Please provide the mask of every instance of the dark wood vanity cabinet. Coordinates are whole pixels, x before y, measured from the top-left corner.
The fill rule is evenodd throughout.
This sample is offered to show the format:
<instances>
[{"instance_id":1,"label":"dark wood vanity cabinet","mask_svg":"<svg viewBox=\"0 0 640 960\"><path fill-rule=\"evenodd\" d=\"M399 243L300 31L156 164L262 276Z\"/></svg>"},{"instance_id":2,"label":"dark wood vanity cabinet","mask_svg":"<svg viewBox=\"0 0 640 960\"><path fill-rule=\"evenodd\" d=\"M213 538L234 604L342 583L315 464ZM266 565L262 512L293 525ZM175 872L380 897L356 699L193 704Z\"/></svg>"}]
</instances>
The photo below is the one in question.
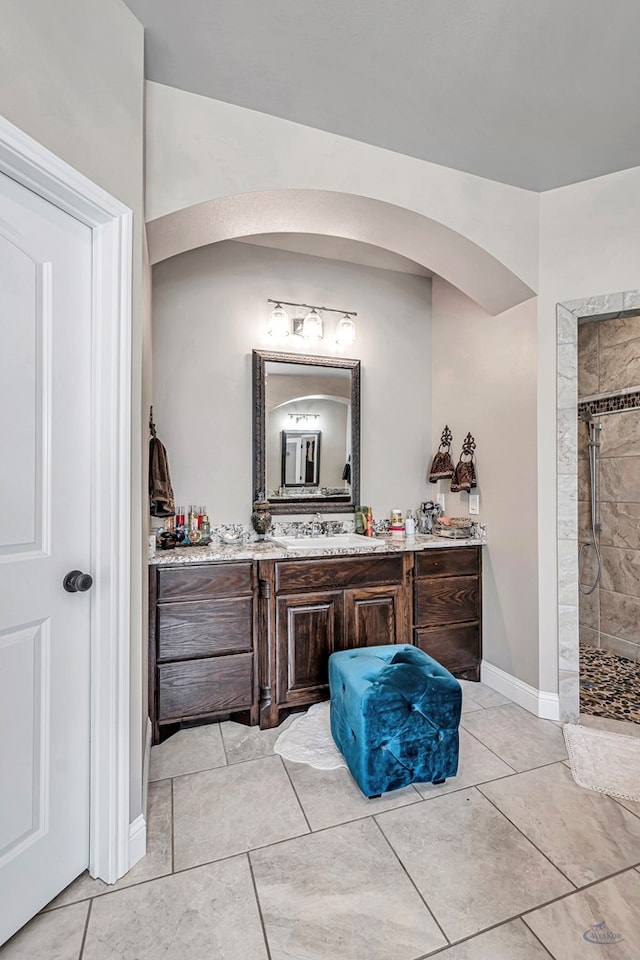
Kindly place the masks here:
<instances>
[{"instance_id":1,"label":"dark wood vanity cabinet","mask_svg":"<svg viewBox=\"0 0 640 960\"><path fill-rule=\"evenodd\" d=\"M451 547L424 551L416 554L414 574L414 643L458 677L471 680L479 680L482 651L481 635L482 631L481 588L482 576L480 547Z\"/></svg>"},{"instance_id":2,"label":"dark wood vanity cabinet","mask_svg":"<svg viewBox=\"0 0 640 960\"><path fill-rule=\"evenodd\" d=\"M410 589L410 573L413 557L409 553L401 554L339 558L262 561L259 565L261 612L260 722L263 727L275 726L289 711L326 699L328 695L328 658L334 651L352 647L411 642Z\"/></svg>"},{"instance_id":3,"label":"dark wood vanity cabinet","mask_svg":"<svg viewBox=\"0 0 640 960\"><path fill-rule=\"evenodd\" d=\"M149 700L154 744L180 721L230 716L265 728L276 726L288 713L328 698L328 659L334 651L348 648L413 642L460 678L479 680L481 657L481 547L440 547L423 551L350 556L150 566Z\"/></svg>"},{"instance_id":4,"label":"dark wood vanity cabinet","mask_svg":"<svg viewBox=\"0 0 640 960\"><path fill-rule=\"evenodd\" d=\"M167 566L151 566L150 571L149 706L153 729L153 743L160 742L162 729L183 721L207 717L216 718L240 713L250 723L257 723L256 616L256 565L250 562Z\"/></svg>"}]
</instances>

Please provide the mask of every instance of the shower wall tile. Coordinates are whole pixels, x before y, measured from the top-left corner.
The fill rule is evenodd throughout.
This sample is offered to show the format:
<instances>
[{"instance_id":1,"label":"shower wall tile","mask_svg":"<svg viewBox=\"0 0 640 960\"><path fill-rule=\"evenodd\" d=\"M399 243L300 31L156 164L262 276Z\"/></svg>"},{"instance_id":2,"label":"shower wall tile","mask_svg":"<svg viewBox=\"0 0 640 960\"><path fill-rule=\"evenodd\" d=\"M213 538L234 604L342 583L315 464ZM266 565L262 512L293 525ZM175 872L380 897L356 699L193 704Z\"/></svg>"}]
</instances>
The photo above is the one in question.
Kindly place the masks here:
<instances>
[{"instance_id":1,"label":"shower wall tile","mask_svg":"<svg viewBox=\"0 0 640 960\"><path fill-rule=\"evenodd\" d=\"M588 459L578 459L578 474L577 478L578 482L578 501L588 501L590 497L590 480L589 463Z\"/></svg>"},{"instance_id":2,"label":"shower wall tile","mask_svg":"<svg viewBox=\"0 0 640 960\"><path fill-rule=\"evenodd\" d=\"M579 631L578 608L574 606L564 606L560 605L558 613L559 661L561 671L579 671L579 649L576 641Z\"/></svg>"},{"instance_id":3,"label":"shower wall tile","mask_svg":"<svg viewBox=\"0 0 640 960\"><path fill-rule=\"evenodd\" d=\"M640 457L634 456L632 457L606 458L600 459L599 470L599 489L598 496L599 502L628 503L637 503L640 499Z\"/></svg>"},{"instance_id":4,"label":"shower wall tile","mask_svg":"<svg viewBox=\"0 0 640 960\"><path fill-rule=\"evenodd\" d=\"M558 497L558 536L567 540L577 540L578 531L577 476L572 475L558 475L557 481Z\"/></svg>"},{"instance_id":5,"label":"shower wall tile","mask_svg":"<svg viewBox=\"0 0 640 960\"><path fill-rule=\"evenodd\" d=\"M579 623L596 631L600 631L600 611L599 596L600 592L598 588L588 595L580 593L579 598ZM583 562L580 567L580 582L587 586L591 586L595 580L595 571L590 563Z\"/></svg>"},{"instance_id":6,"label":"shower wall tile","mask_svg":"<svg viewBox=\"0 0 640 960\"><path fill-rule=\"evenodd\" d=\"M591 519L591 506L590 501L587 500L578 502L578 539L580 543L592 542Z\"/></svg>"},{"instance_id":7,"label":"shower wall tile","mask_svg":"<svg viewBox=\"0 0 640 960\"><path fill-rule=\"evenodd\" d=\"M605 503L600 505L600 519L602 524L601 541L602 546L613 546L636 550L640 550L640 503Z\"/></svg>"},{"instance_id":8,"label":"shower wall tile","mask_svg":"<svg viewBox=\"0 0 640 960\"><path fill-rule=\"evenodd\" d=\"M594 296L589 298L576 300L564 301L562 305L578 317L599 316L621 312L623 308L624 298L622 292L611 294Z\"/></svg>"},{"instance_id":9,"label":"shower wall tile","mask_svg":"<svg viewBox=\"0 0 640 960\"><path fill-rule=\"evenodd\" d=\"M640 645L623 639L602 633L600 636L600 647L626 659L638 662L640 655Z\"/></svg>"},{"instance_id":10,"label":"shower wall tile","mask_svg":"<svg viewBox=\"0 0 640 960\"><path fill-rule=\"evenodd\" d=\"M623 310L640 309L640 288L635 290L627 291L623 294Z\"/></svg>"},{"instance_id":11,"label":"shower wall tile","mask_svg":"<svg viewBox=\"0 0 640 960\"><path fill-rule=\"evenodd\" d=\"M580 624L579 631L579 637L580 645L583 646L599 647L600 643L599 632L583 624Z\"/></svg>"},{"instance_id":12,"label":"shower wall tile","mask_svg":"<svg viewBox=\"0 0 640 960\"><path fill-rule=\"evenodd\" d=\"M578 722L579 716L579 675L577 672L560 670L559 675L560 720L564 722L573 723Z\"/></svg>"},{"instance_id":13,"label":"shower wall tile","mask_svg":"<svg viewBox=\"0 0 640 960\"><path fill-rule=\"evenodd\" d=\"M640 340L634 339L608 347L601 347L599 353L599 392L604 393L620 390L640 385Z\"/></svg>"},{"instance_id":14,"label":"shower wall tile","mask_svg":"<svg viewBox=\"0 0 640 960\"><path fill-rule=\"evenodd\" d=\"M575 539L558 540L558 601L560 605L578 606L578 588L577 584L578 562L578 546Z\"/></svg>"},{"instance_id":15,"label":"shower wall tile","mask_svg":"<svg viewBox=\"0 0 640 960\"><path fill-rule=\"evenodd\" d=\"M558 344L569 343L575 345L577 342L577 317L569 310L559 304L557 307L557 320Z\"/></svg>"},{"instance_id":16,"label":"shower wall tile","mask_svg":"<svg viewBox=\"0 0 640 960\"><path fill-rule=\"evenodd\" d=\"M561 410L569 406L574 412L578 401L578 359L575 347L571 344L565 343L558 346L558 406Z\"/></svg>"},{"instance_id":17,"label":"shower wall tile","mask_svg":"<svg viewBox=\"0 0 640 960\"><path fill-rule=\"evenodd\" d=\"M603 567L602 572L601 586L605 590L636 597L640 597L640 550L627 550L614 547L608 547L602 546L601 551ZM640 639L640 622L637 627Z\"/></svg>"},{"instance_id":18,"label":"shower wall tile","mask_svg":"<svg viewBox=\"0 0 640 960\"><path fill-rule=\"evenodd\" d=\"M606 320L599 323L599 344L601 349L636 339L640 339L640 314L630 317L623 317Z\"/></svg>"},{"instance_id":19,"label":"shower wall tile","mask_svg":"<svg viewBox=\"0 0 640 960\"><path fill-rule=\"evenodd\" d=\"M614 414L600 418L602 429L600 433L600 457L617 457L640 456L640 410L635 409L626 412ZM640 500L640 484L636 500Z\"/></svg>"},{"instance_id":20,"label":"shower wall tile","mask_svg":"<svg viewBox=\"0 0 640 960\"><path fill-rule=\"evenodd\" d=\"M588 396L599 392L598 320L578 325L578 355L577 359L578 397Z\"/></svg>"},{"instance_id":21,"label":"shower wall tile","mask_svg":"<svg viewBox=\"0 0 640 960\"><path fill-rule=\"evenodd\" d=\"M559 474L574 474L576 470L577 454L577 421L575 409L559 410L557 428L558 432L557 443L557 465Z\"/></svg>"},{"instance_id":22,"label":"shower wall tile","mask_svg":"<svg viewBox=\"0 0 640 960\"><path fill-rule=\"evenodd\" d=\"M638 642L640 631L640 599L602 589L600 589L600 628L601 634L605 634L635 643Z\"/></svg>"}]
</instances>

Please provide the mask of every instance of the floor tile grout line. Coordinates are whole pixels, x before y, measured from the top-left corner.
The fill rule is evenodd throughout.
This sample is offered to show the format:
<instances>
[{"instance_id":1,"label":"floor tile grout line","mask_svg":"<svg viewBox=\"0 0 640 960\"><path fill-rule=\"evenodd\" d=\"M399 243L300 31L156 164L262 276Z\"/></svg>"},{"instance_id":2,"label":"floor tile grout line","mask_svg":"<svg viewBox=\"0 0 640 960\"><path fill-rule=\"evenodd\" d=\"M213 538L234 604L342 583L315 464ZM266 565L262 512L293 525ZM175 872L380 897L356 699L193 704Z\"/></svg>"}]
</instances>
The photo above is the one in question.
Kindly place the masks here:
<instances>
[{"instance_id":1,"label":"floor tile grout line","mask_svg":"<svg viewBox=\"0 0 640 960\"><path fill-rule=\"evenodd\" d=\"M540 938L536 932L532 929L530 925L526 923L523 916L519 918L524 925L526 929L531 933L542 948L548 955L552 960L559 960L544 943Z\"/></svg>"},{"instance_id":2,"label":"floor tile grout line","mask_svg":"<svg viewBox=\"0 0 640 960\"><path fill-rule=\"evenodd\" d=\"M223 733L222 730L222 726L219 721L218 726L219 735L222 743L222 747L225 760L225 765L229 766L230 764L227 751Z\"/></svg>"},{"instance_id":3,"label":"floor tile grout line","mask_svg":"<svg viewBox=\"0 0 640 960\"><path fill-rule=\"evenodd\" d=\"M480 789L480 785L476 788L482 797L509 823L516 829L521 836L525 838L528 843L556 870L573 886L575 890L579 889L578 885L567 876L566 872L556 865L550 857L542 851L532 839L528 837L524 831L505 813L501 810L497 804Z\"/></svg>"},{"instance_id":4,"label":"floor tile grout line","mask_svg":"<svg viewBox=\"0 0 640 960\"><path fill-rule=\"evenodd\" d=\"M282 765L285 771L299 806L301 810L310 833L314 832L309 820L305 809L294 784L289 771L281 756Z\"/></svg>"},{"instance_id":5,"label":"floor tile grout line","mask_svg":"<svg viewBox=\"0 0 640 960\"><path fill-rule=\"evenodd\" d=\"M171 875L175 874L175 817L174 794L174 780L172 777L171 782Z\"/></svg>"},{"instance_id":6,"label":"floor tile grout line","mask_svg":"<svg viewBox=\"0 0 640 960\"><path fill-rule=\"evenodd\" d=\"M371 814L367 817L352 821L348 821L308 833L301 834L259 847L252 848L247 851L242 850L217 859L182 868L173 873L169 873L139 881L135 883L114 890L108 889L103 893L96 894L52 908L45 913L52 913L80 903L100 899L105 896L130 890L136 887L183 874L212 864L223 863L229 860L256 852L265 850L293 840L300 839L324 832L331 829L337 829L348 824L360 822L365 819L372 819L383 814L402 810L406 807L397 807L387 811L382 811L378 814ZM570 891L539 906L532 908L525 913L534 912L541 907L581 891L620 874L631 870L640 871L640 861L613 873ZM520 914L477 932L484 932L509 921L524 916ZM415 803L404 805L408 807L416 805ZM464 940L451 942L453 945ZM469 790L474 787L462 788Z\"/></svg>"},{"instance_id":7,"label":"floor tile grout line","mask_svg":"<svg viewBox=\"0 0 640 960\"><path fill-rule=\"evenodd\" d=\"M89 922L92 910L93 904L93 899L90 899L84 926L83 934L79 953L78 960L83 960L83 956L85 947L88 930Z\"/></svg>"},{"instance_id":8,"label":"floor tile grout line","mask_svg":"<svg viewBox=\"0 0 640 960\"><path fill-rule=\"evenodd\" d=\"M438 957L445 955L449 949L473 942L476 939L486 934L507 926L518 921L523 922L522 915L518 914L484 928L470 935L451 942L448 946L444 946L421 957L417 960L437 960ZM557 960L542 943L541 945L552 960ZM529 926L525 924L525 929L531 932Z\"/></svg>"},{"instance_id":9,"label":"floor tile grout line","mask_svg":"<svg viewBox=\"0 0 640 960\"><path fill-rule=\"evenodd\" d=\"M249 851L245 855L247 859L256 901L260 922L262 929L267 957L267 960L271 960L272 956L269 943L268 937L258 890L253 867Z\"/></svg>"},{"instance_id":10,"label":"floor tile grout line","mask_svg":"<svg viewBox=\"0 0 640 960\"><path fill-rule=\"evenodd\" d=\"M486 744L477 736L467 729L463 722L463 718L461 716L460 724L467 734L473 738L478 743L486 749L499 760L507 765L514 773L518 773L513 766L505 760L499 754Z\"/></svg>"},{"instance_id":11,"label":"floor tile grout line","mask_svg":"<svg viewBox=\"0 0 640 960\"><path fill-rule=\"evenodd\" d=\"M544 908L573 896L584 892L600 884L615 878L629 872L637 872L640 864L634 864L592 881L585 885L574 890L561 895L523 912L520 917L525 923L528 916ZM526 925L530 929L529 924Z\"/></svg>"},{"instance_id":12,"label":"floor tile grout line","mask_svg":"<svg viewBox=\"0 0 640 960\"><path fill-rule=\"evenodd\" d=\"M390 850L393 856L399 864L402 870L407 877L418 896L436 925L437 928L446 941L446 946L450 945L451 941L444 931L442 927L414 880L411 876L401 858L384 832L377 820L377 816L373 815L371 818L378 830L384 841Z\"/></svg>"}]
</instances>

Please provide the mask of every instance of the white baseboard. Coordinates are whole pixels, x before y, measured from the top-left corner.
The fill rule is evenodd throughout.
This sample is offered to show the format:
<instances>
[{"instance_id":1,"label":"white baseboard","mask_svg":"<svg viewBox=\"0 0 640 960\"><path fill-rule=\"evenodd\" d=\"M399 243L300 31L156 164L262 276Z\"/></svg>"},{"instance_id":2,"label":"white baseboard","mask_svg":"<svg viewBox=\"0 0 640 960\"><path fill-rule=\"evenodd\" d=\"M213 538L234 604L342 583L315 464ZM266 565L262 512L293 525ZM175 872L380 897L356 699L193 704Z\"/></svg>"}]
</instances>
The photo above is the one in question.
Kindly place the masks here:
<instances>
[{"instance_id":1,"label":"white baseboard","mask_svg":"<svg viewBox=\"0 0 640 960\"><path fill-rule=\"evenodd\" d=\"M145 856L146 852L146 819L144 815L140 814L134 821L130 823L129 834L129 857L130 855L129 869Z\"/></svg>"},{"instance_id":2,"label":"white baseboard","mask_svg":"<svg viewBox=\"0 0 640 960\"><path fill-rule=\"evenodd\" d=\"M558 694L539 690L502 670L484 661L481 666L481 680L488 686L507 697L539 718L559 721L560 715Z\"/></svg>"},{"instance_id":3,"label":"white baseboard","mask_svg":"<svg viewBox=\"0 0 640 960\"><path fill-rule=\"evenodd\" d=\"M142 806L142 813L130 824L129 833L129 844L130 858L129 869L146 855L146 820L148 789L148 781L152 733L151 720L147 721L145 749L143 761Z\"/></svg>"}]
</instances>

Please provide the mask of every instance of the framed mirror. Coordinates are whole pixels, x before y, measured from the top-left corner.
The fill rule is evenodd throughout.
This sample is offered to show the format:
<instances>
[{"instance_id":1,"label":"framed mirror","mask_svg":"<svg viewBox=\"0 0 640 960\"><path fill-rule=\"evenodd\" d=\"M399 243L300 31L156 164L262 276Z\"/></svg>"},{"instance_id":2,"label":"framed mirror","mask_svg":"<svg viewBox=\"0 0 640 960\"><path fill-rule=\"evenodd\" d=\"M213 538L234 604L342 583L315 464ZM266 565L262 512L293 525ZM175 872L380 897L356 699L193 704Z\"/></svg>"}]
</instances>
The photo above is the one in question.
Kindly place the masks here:
<instances>
[{"instance_id":1,"label":"framed mirror","mask_svg":"<svg viewBox=\"0 0 640 960\"><path fill-rule=\"evenodd\" d=\"M273 514L331 512L353 512L360 496L360 361L339 358L319 357L253 350L253 385L254 419L253 446L254 460L253 499L266 498Z\"/></svg>"}]
</instances>

